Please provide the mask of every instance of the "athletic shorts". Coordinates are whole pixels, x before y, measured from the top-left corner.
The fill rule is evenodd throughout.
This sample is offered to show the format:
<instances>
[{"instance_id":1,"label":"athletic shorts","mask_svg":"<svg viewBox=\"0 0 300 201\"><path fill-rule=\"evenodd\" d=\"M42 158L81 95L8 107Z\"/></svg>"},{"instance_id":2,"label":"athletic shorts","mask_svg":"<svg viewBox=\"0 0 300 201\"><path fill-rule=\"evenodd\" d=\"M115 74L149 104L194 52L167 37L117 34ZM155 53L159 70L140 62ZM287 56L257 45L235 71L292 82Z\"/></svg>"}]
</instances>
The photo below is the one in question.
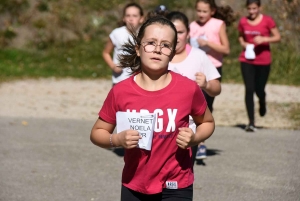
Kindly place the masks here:
<instances>
[{"instance_id":1,"label":"athletic shorts","mask_svg":"<svg viewBox=\"0 0 300 201\"><path fill-rule=\"evenodd\" d=\"M149 194L145 194L134 191L122 185L121 192L121 201L192 201L193 199L193 185L188 186L187 188L177 189L163 189L162 193L147 195Z\"/></svg>"}]
</instances>

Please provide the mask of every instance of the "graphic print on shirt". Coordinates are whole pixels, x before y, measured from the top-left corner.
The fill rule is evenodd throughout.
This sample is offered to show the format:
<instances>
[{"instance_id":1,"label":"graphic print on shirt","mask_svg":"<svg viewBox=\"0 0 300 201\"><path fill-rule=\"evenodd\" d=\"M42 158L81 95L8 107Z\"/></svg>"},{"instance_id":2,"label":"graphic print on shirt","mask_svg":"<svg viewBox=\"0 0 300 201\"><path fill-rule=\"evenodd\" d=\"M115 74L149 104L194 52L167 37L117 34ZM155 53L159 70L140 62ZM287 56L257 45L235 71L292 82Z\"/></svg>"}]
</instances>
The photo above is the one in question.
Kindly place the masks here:
<instances>
[{"instance_id":1,"label":"graphic print on shirt","mask_svg":"<svg viewBox=\"0 0 300 201\"><path fill-rule=\"evenodd\" d=\"M139 111L127 109L126 112L136 112L148 114L151 113L156 113L157 115L157 119L155 123L154 131L158 133L163 131L167 133L172 132L173 132L176 130L176 126L175 121L178 109L171 109L169 108L164 111L163 109L156 109L152 112L149 111L145 109L142 109ZM161 117L165 114L169 115L168 116L168 123L166 128L163 128L164 122L163 123L164 119L162 118Z\"/></svg>"},{"instance_id":2,"label":"graphic print on shirt","mask_svg":"<svg viewBox=\"0 0 300 201\"><path fill-rule=\"evenodd\" d=\"M244 33L246 35L256 35L257 36L262 34L258 31L253 31L245 30Z\"/></svg>"}]
</instances>

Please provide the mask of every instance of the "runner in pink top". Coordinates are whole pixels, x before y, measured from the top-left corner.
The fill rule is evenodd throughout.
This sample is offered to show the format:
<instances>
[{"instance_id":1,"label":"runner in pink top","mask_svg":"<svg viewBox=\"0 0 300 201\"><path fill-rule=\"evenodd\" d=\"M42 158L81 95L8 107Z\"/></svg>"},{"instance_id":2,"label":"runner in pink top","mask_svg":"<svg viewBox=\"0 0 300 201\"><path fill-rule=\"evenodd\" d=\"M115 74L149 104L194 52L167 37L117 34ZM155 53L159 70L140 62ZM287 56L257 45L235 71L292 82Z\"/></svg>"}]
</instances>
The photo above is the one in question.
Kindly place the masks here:
<instances>
[{"instance_id":1,"label":"runner in pink top","mask_svg":"<svg viewBox=\"0 0 300 201\"><path fill-rule=\"evenodd\" d=\"M194 21L190 24L190 44L194 47L199 48L206 52L206 53L214 65L217 69L220 75L222 76L222 69L223 55L228 55L230 52L229 41L226 32L226 25L230 25L234 21L233 12L230 6L222 7L217 6L214 0L196 0L196 10L198 19ZM206 158L206 146L202 143L201 143L197 152L196 159L201 159ZM213 108L214 96L211 95L204 90L204 94L209 108L213 113ZM221 81L221 78L218 79Z\"/></svg>"},{"instance_id":2,"label":"runner in pink top","mask_svg":"<svg viewBox=\"0 0 300 201\"><path fill-rule=\"evenodd\" d=\"M239 59L241 63L241 69L245 87L245 100L249 123L244 130L252 132L256 130L255 124L254 105L254 92L259 97L259 112L260 116L265 116L266 112L266 97L265 88L268 78L270 70L271 60L270 43L279 42L280 40L280 34L273 19L269 16L263 15L260 10L261 3L260 0L247 0L246 4L248 12L248 16L240 19L238 27L239 35L239 41L243 49L240 55Z\"/></svg>"},{"instance_id":3,"label":"runner in pink top","mask_svg":"<svg viewBox=\"0 0 300 201\"><path fill-rule=\"evenodd\" d=\"M190 34L191 42L195 39L202 39L221 46L222 45L220 35L220 31L222 26L224 26L224 22L222 20L214 18L210 18L206 23L201 26L198 21L193 21L190 25ZM223 54L228 54L229 52L229 45L228 48L228 53L227 50L222 53L223 52L220 52L216 51L208 46L200 46L197 40L195 46L192 42L193 47L198 47L207 53L208 56L211 60L215 67L221 67L222 65L223 58Z\"/></svg>"},{"instance_id":4,"label":"runner in pink top","mask_svg":"<svg viewBox=\"0 0 300 201\"><path fill-rule=\"evenodd\" d=\"M176 53L172 60L169 64L169 69L182 75L187 77L192 80L196 81L200 88L205 92L211 96L214 97L220 94L221 90L220 80L219 82L220 75L215 67L204 51L200 49L192 47L187 43L189 35L189 26L188 19L185 14L177 11L174 11L165 16L170 20L171 20L177 29L178 37L176 49ZM196 154L198 146L197 145L193 147L193 155L192 159L194 164L196 157ZM195 128L192 118L190 121L190 128ZM205 155L201 155L201 157L196 158L198 159L206 159Z\"/></svg>"},{"instance_id":5,"label":"runner in pink top","mask_svg":"<svg viewBox=\"0 0 300 201\"><path fill-rule=\"evenodd\" d=\"M111 89L99 113L99 118L94 125L91 132L91 141L96 145L104 148L115 147L125 147L124 163L125 161L122 177L121 201L167 200L178 201L193 201L193 184L194 180L193 167L191 161L191 147L210 137L214 130L214 121L211 113L206 104L202 91L195 82L181 75L168 70L168 64L175 54L177 35L176 29L172 22L163 17L154 17L147 20L141 27L137 36L133 34L134 42L129 42L124 45L123 52L120 56L120 63L121 67L131 66L134 76L120 82ZM154 113L158 116L153 129L152 147L150 151L136 147L142 137L138 131L129 129L112 135L116 125L116 113L119 111L131 113ZM189 128L189 116L192 116L197 127L195 132Z\"/></svg>"},{"instance_id":6,"label":"runner in pink top","mask_svg":"<svg viewBox=\"0 0 300 201\"><path fill-rule=\"evenodd\" d=\"M190 44L194 47L199 48L206 52L208 56L222 77L222 69L223 55L226 55L230 53L229 41L226 32L226 25L230 25L234 20L233 13L232 9L228 6L222 7L217 6L214 0L196 0L196 10L198 19L194 21L190 24L190 34L189 32L190 40ZM205 93L206 99L210 110L213 111L213 104L214 98Z\"/></svg>"}]
</instances>

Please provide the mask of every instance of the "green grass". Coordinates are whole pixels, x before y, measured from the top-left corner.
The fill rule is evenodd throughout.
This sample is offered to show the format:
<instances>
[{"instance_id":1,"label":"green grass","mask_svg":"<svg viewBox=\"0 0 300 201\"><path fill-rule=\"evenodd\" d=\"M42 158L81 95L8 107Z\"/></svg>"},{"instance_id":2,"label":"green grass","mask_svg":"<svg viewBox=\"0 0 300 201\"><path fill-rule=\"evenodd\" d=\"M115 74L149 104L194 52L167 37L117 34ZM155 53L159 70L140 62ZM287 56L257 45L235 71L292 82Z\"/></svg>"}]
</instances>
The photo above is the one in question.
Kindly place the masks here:
<instances>
[{"instance_id":1,"label":"green grass","mask_svg":"<svg viewBox=\"0 0 300 201\"><path fill-rule=\"evenodd\" d=\"M104 62L102 58L102 54L103 44L96 41L89 42L81 42L69 45L68 46L52 47L45 51L40 51L36 50L28 51L13 49L0 49L0 81L5 81L28 78L51 77L56 77L61 78L68 77L89 79L98 78L106 78L110 76L111 72L110 70Z\"/></svg>"},{"instance_id":2,"label":"green grass","mask_svg":"<svg viewBox=\"0 0 300 201\"><path fill-rule=\"evenodd\" d=\"M104 44L104 40L94 40L87 42L83 41L59 46L51 46L45 50L34 50L0 49L0 81L6 81L16 79L46 77L56 77L61 78L68 77L89 79L96 78L107 78L111 76L111 71L102 59L102 52ZM300 86L300 53L294 49L293 44L283 42L276 44L271 44L273 61L271 67L271 71L268 83L287 85L293 85ZM224 58L223 69L223 82L232 83L243 83L238 58L241 48L238 42L238 38L236 26L228 27L228 34L231 50L231 54Z\"/></svg>"}]
</instances>

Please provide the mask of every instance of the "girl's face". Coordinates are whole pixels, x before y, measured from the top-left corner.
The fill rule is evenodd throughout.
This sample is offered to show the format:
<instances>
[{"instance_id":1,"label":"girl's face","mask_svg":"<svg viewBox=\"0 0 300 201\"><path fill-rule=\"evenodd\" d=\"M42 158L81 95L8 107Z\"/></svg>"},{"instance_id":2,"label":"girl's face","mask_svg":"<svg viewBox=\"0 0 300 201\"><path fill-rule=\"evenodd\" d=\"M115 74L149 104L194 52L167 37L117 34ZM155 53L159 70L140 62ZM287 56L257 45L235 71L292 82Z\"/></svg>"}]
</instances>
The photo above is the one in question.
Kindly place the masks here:
<instances>
[{"instance_id":1,"label":"girl's face","mask_svg":"<svg viewBox=\"0 0 300 201\"><path fill-rule=\"evenodd\" d=\"M132 28L137 29L142 22L143 22L143 18L140 14L140 10L136 7L132 6L126 9L125 14L123 18L123 22L125 23L128 28Z\"/></svg>"},{"instance_id":2,"label":"girl's face","mask_svg":"<svg viewBox=\"0 0 300 201\"><path fill-rule=\"evenodd\" d=\"M252 20L256 19L259 15L260 13L260 8L256 3L252 3L253 4L249 4L247 7L248 13L248 17Z\"/></svg>"},{"instance_id":3,"label":"girl's face","mask_svg":"<svg viewBox=\"0 0 300 201\"><path fill-rule=\"evenodd\" d=\"M202 2L198 2L196 6L196 10L198 18L199 18L199 22L203 24L206 23L214 14L215 12L216 11L211 9L209 4L207 3Z\"/></svg>"},{"instance_id":4,"label":"girl's face","mask_svg":"<svg viewBox=\"0 0 300 201\"><path fill-rule=\"evenodd\" d=\"M176 28L177 32L177 40L176 53L180 53L181 52L185 49L187 43L188 35L188 31L186 27L182 21L181 20L177 20L173 21L173 23Z\"/></svg>"},{"instance_id":5,"label":"girl's face","mask_svg":"<svg viewBox=\"0 0 300 201\"><path fill-rule=\"evenodd\" d=\"M144 35L141 41L141 45L136 51L141 60L141 67L142 71L147 72L156 73L154 72L161 73L167 70L169 62L173 56L173 45L175 37L175 34L172 28L166 25L156 24L152 24L145 28Z\"/></svg>"}]
</instances>

